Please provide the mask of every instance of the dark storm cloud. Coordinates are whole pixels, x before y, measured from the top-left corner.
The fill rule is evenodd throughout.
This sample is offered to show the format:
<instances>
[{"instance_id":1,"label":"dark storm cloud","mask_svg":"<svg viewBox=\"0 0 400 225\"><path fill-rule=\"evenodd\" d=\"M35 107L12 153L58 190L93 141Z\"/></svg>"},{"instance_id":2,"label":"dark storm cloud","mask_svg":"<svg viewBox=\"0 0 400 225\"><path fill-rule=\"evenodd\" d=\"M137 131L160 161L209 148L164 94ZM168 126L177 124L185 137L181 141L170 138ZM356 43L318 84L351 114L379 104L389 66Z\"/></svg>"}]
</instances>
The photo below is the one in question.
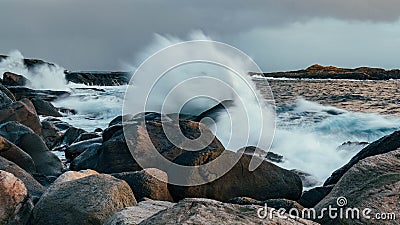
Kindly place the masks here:
<instances>
[{"instance_id":1,"label":"dark storm cloud","mask_svg":"<svg viewBox=\"0 0 400 225\"><path fill-rule=\"evenodd\" d=\"M350 21L365 21L383 23L396 21L399 17L400 1L392 0L277 0L251 1L235 0L223 1L207 0L203 1L189 0L120 0L116 1L102 0L64 0L55 1L51 0L0 0L0 53L6 53L12 49L20 49L27 57L38 57L53 61L72 69L117 69L121 61L132 59L136 53L151 41L154 33L168 34L182 36L193 30L200 29L206 33L218 36L228 36L240 32L244 32L257 28L284 26L293 22L303 22L316 18L331 18Z\"/></svg>"}]
</instances>

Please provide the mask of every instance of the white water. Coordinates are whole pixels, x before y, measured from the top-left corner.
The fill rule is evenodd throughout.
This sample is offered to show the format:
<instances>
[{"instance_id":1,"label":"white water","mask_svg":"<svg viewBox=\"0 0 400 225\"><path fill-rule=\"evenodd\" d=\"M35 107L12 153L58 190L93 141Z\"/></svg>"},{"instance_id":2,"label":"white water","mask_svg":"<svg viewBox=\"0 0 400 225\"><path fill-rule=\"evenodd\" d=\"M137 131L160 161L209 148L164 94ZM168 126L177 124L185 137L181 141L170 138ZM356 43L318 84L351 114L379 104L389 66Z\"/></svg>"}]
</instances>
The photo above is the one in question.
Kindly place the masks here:
<instances>
[{"instance_id":1,"label":"white water","mask_svg":"<svg viewBox=\"0 0 400 225\"><path fill-rule=\"evenodd\" d=\"M64 72L65 69L57 65L52 66L44 65L39 65L34 68L30 70L25 66L23 62L24 56L17 49L8 53L8 57L0 62L0 75L4 74L4 72L12 72L23 76L29 79L29 83L25 86L35 89L43 89L62 90L66 90L66 84Z\"/></svg>"}]
</instances>

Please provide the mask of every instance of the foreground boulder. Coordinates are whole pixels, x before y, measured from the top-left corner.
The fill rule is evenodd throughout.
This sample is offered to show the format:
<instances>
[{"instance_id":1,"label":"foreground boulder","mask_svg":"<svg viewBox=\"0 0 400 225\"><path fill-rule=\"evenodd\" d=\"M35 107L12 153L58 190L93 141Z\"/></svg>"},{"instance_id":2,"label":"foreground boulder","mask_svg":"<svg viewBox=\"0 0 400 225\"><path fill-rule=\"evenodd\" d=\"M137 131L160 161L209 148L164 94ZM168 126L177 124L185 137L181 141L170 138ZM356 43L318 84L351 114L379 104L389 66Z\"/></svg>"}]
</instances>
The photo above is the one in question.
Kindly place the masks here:
<instances>
[{"instance_id":1,"label":"foreground boulder","mask_svg":"<svg viewBox=\"0 0 400 225\"><path fill-rule=\"evenodd\" d=\"M62 117L62 116L54 106L50 102L43 100L39 98L33 98L31 99L30 99L34 106L36 110L38 115L50 116L57 117Z\"/></svg>"},{"instance_id":2,"label":"foreground boulder","mask_svg":"<svg viewBox=\"0 0 400 225\"><path fill-rule=\"evenodd\" d=\"M225 203L208 199L184 199L172 207L162 211L139 223L144 225L149 224L280 224L284 225L301 224L318 224L311 221L295 217L290 218L288 214L283 214L286 218L279 217L277 211L273 211L273 215L262 218L258 217L257 212L262 207L254 205L241 205Z\"/></svg>"},{"instance_id":3,"label":"foreground boulder","mask_svg":"<svg viewBox=\"0 0 400 225\"><path fill-rule=\"evenodd\" d=\"M346 164L344 166L333 172L331 176L325 181L324 186L331 185L337 183L339 180L350 168L361 160L368 157L389 152L400 148L400 131L397 131L389 135L383 137L364 148L359 152Z\"/></svg>"},{"instance_id":4,"label":"foreground boulder","mask_svg":"<svg viewBox=\"0 0 400 225\"><path fill-rule=\"evenodd\" d=\"M260 166L255 171L248 171L250 161L252 156L244 154L231 170L221 177L211 182L197 186L178 186L169 184L169 189L175 201L185 198L209 198L222 201L226 201L235 197L240 197L245 196L259 200L283 198L291 200L296 200L300 198L302 191L302 182L298 175L264 160ZM217 156L214 149L200 152L187 152L179 156L174 162L186 166L199 166L211 161ZM199 170L189 174L182 174L184 180L207 180L212 174L212 172ZM233 161L240 153L226 152Z\"/></svg>"},{"instance_id":5,"label":"foreground boulder","mask_svg":"<svg viewBox=\"0 0 400 225\"><path fill-rule=\"evenodd\" d=\"M41 126L40 121L37 115L35 108L30 100L26 99L23 99L23 100L6 105L1 106L0 109L0 123L3 123L11 121L16 121L32 129L37 135L41 135Z\"/></svg>"},{"instance_id":6,"label":"foreground boulder","mask_svg":"<svg viewBox=\"0 0 400 225\"><path fill-rule=\"evenodd\" d=\"M25 86L29 81L28 79L21 75L15 73L9 72L5 72L3 75L3 84L9 86Z\"/></svg>"},{"instance_id":7,"label":"foreground boulder","mask_svg":"<svg viewBox=\"0 0 400 225\"><path fill-rule=\"evenodd\" d=\"M36 171L35 163L34 162L30 155L25 152L15 145L4 138L5 137L0 136L0 156L15 163L23 169L29 173L35 173Z\"/></svg>"},{"instance_id":8,"label":"foreground boulder","mask_svg":"<svg viewBox=\"0 0 400 225\"><path fill-rule=\"evenodd\" d=\"M387 153L366 158L360 161L347 171L341 178L333 188L331 192L314 207L318 211L330 205L334 207L338 206L338 198L346 198L347 200L343 208L357 208L361 211L367 208L371 210L369 215L372 217L378 213L393 213L397 214L399 212L400 186L400 150L396 150ZM400 224L400 218L396 214L396 218L391 220L382 220L376 221L360 216L360 220L353 220L350 218L339 218L333 219L326 216L316 221L326 224L368 224L377 222L380 224Z\"/></svg>"},{"instance_id":9,"label":"foreground boulder","mask_svg":"<svg viewBox=\"0 0 400 225\"><path fill-rule=\"evenodd\" d=\"M61 174L64 168L64 167L60 159L54 154L50 152L43 140L35 133L29 128L19 123L15 122L8 122L0 125L0 135L6 138L13 143L23 150L31 156L35 164L37 173L42 174L48 176L57 176Z\"/></svg>"},{"instance_id":10,"label":"foreground boulder","mask_svg":"<svg viewBox=\"0 0 400 225\"><path fill-rule=\"evenodd\" d=\"M163 201L147 200L141 202L136 206L128 207L116 213L105 222L104 225L133 225L140 224L144 220L150 217L163 210L170 208L176 204L174 203Z\"/></svg>"},{"instance_id":11,"label":"foreground boulder","mask_svg":"<svg viewBox=\"0 0 400 225\"><path fill-rule=\"evenodd\" d=\"M0 157L0 170L2 170L11 173L23 182L28 191L29 195L33 197L33 201L36 202L42 195L45 190L45 188L28 173L22 169L14 163L2 157Z\"/></svg>"},{"instance_id":12,"label":"foreground boulder","mask_svg":"<svg viewBox=\"0 0 400 225\"><path fill-rule=\"evenodd\" d=\"M61 183L53 186L45 193L36 205L33 211L31 225L48 224L77 224L75 225L84 224L90 225L97 224L102 224L115 213L126 207L136 205L136 200L128 184L124 181L120 180L108 175L100 174L89 176L79 179Z\"/></svg>"},{"instance_id":13,"label":"foreground boulder","mask_svg":"<svg viewBox=\"0 0 400 225\"><path fill-rule=\"evenodd\" d=\"M131 119L131 121L127 126L127 130L129 130L131 139L127 141L131 145L131 150L137 154L141 154L143 157L147 157L150 149L154 148L164 157L170 161L172 161L185 151L179 147L186 145L185 138L175 140L175 144L170 141L164 133L164 129L177 130L181 130L185 137L192 140L197 139L202 134L210 138L211 142L208 147L212 148L221 149L225 148L220 142L206 126L200 123L187 120L160 122L160 114L154 113L150 113L145 115L139 115ZM73 168L78 170L90 168L103 173L114 173L134 171L139 171L143 168L135 161L127 144L121 123L117 118L110 123L110 127L103 132L103 142L101 147L97 150L96 154L83 154L79 159L80 162L85 162L85 166L75 161Z\"/></svg>"},{"instance_id":14,"label":"foreground boulder","mask_svg":"<svg viewBox=\"0 0 400 225\"><path fill-rule=\"evenodd\" d=\"M53 183L52 186L57 185L62 183L79 179L92 175L99 174L95 171L93 170L83 170L79 171L68 171L59 176Z\"/></svg>"},{"instance_id":15,"label":"foreground boulder","mask_svg":"<svg viewBox=\"0 0 400 225\"><path fill-rule=\"evenodd\" d=\"M16 178L13 174L0 170L0 224L25 224L27 223L33 208L33 203L29 197L28 192L24 184L20 179Z\"/></svg>"},{"instance_id":16,"label":"foreground boulder","mask_svg":"<svg viewBox=\"0 0 400 225\"><path fill-rule=\"evenodd\" d=\"M134 192L136 198L140 201L145 198L156 200L167 201L173 201L168 189L166 181L168 180L167 174L160 170L153 168L149 168L141 171L133 172L128 172L112 174L115 177L126 181Z\"/></svg>"}]
</instances>

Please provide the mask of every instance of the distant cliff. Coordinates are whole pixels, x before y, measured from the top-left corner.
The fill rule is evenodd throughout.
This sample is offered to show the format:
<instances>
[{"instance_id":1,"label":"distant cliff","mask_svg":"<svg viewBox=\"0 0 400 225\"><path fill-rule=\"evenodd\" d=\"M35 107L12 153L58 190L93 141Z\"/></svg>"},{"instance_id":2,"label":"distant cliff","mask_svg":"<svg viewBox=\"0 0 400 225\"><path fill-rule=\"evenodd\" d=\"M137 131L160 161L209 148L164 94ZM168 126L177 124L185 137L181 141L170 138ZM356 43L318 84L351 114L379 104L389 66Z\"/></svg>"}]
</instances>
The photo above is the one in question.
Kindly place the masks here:
<instances>
[{"instance_id":1,"label":"distant cliff","mask_svg":"<svg viewBox=\"0 0 400 225\"><path fill-rule=\"evenodd\" d=\"M311 66L306 69L295 71L281 72L261 73L263 74L251 72L250 71L249 75L260 75L265 77L282 78L293 78L302 79L306 78L313 79L345 79L368 80L381 80L396 79L400 79L400 69L391 70L387 70L379 68L375 68L363 67L352 69L343 68L339 68L331 66L323 66L316 64Z\"/></svg>"}]
</instances>

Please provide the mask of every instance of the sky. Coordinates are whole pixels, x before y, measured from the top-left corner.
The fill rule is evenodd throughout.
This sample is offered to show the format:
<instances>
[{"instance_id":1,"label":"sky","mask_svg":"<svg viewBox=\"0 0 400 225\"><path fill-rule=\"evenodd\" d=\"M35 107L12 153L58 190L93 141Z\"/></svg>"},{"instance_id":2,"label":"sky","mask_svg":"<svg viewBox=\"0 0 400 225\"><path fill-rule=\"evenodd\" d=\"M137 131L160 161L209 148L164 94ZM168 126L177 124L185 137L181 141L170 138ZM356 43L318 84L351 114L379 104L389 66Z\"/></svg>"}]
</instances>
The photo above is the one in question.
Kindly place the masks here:
<instances>
[{"instance_id":1,"label":"sky","mask_svg":"<svg viewBox=\"0 0 400 225\"><path fill-rule=\"evenodd\" d=\"M389 69L400 68L400 61L397 55L400 51L400 1L396 0L223 0L112 0L0 0L0 54L6 54L12 50L18 49L26 58L37 58L56 63L70 70L123 70L125 64L134 64L136 56L153 43L156 35L174 36L184 40L192 31L201 31L212 39L230 44L249 54L264 71L284 71L305 68L315 63L345 67L371 66Z\"/></svg>"}]
</instances>

